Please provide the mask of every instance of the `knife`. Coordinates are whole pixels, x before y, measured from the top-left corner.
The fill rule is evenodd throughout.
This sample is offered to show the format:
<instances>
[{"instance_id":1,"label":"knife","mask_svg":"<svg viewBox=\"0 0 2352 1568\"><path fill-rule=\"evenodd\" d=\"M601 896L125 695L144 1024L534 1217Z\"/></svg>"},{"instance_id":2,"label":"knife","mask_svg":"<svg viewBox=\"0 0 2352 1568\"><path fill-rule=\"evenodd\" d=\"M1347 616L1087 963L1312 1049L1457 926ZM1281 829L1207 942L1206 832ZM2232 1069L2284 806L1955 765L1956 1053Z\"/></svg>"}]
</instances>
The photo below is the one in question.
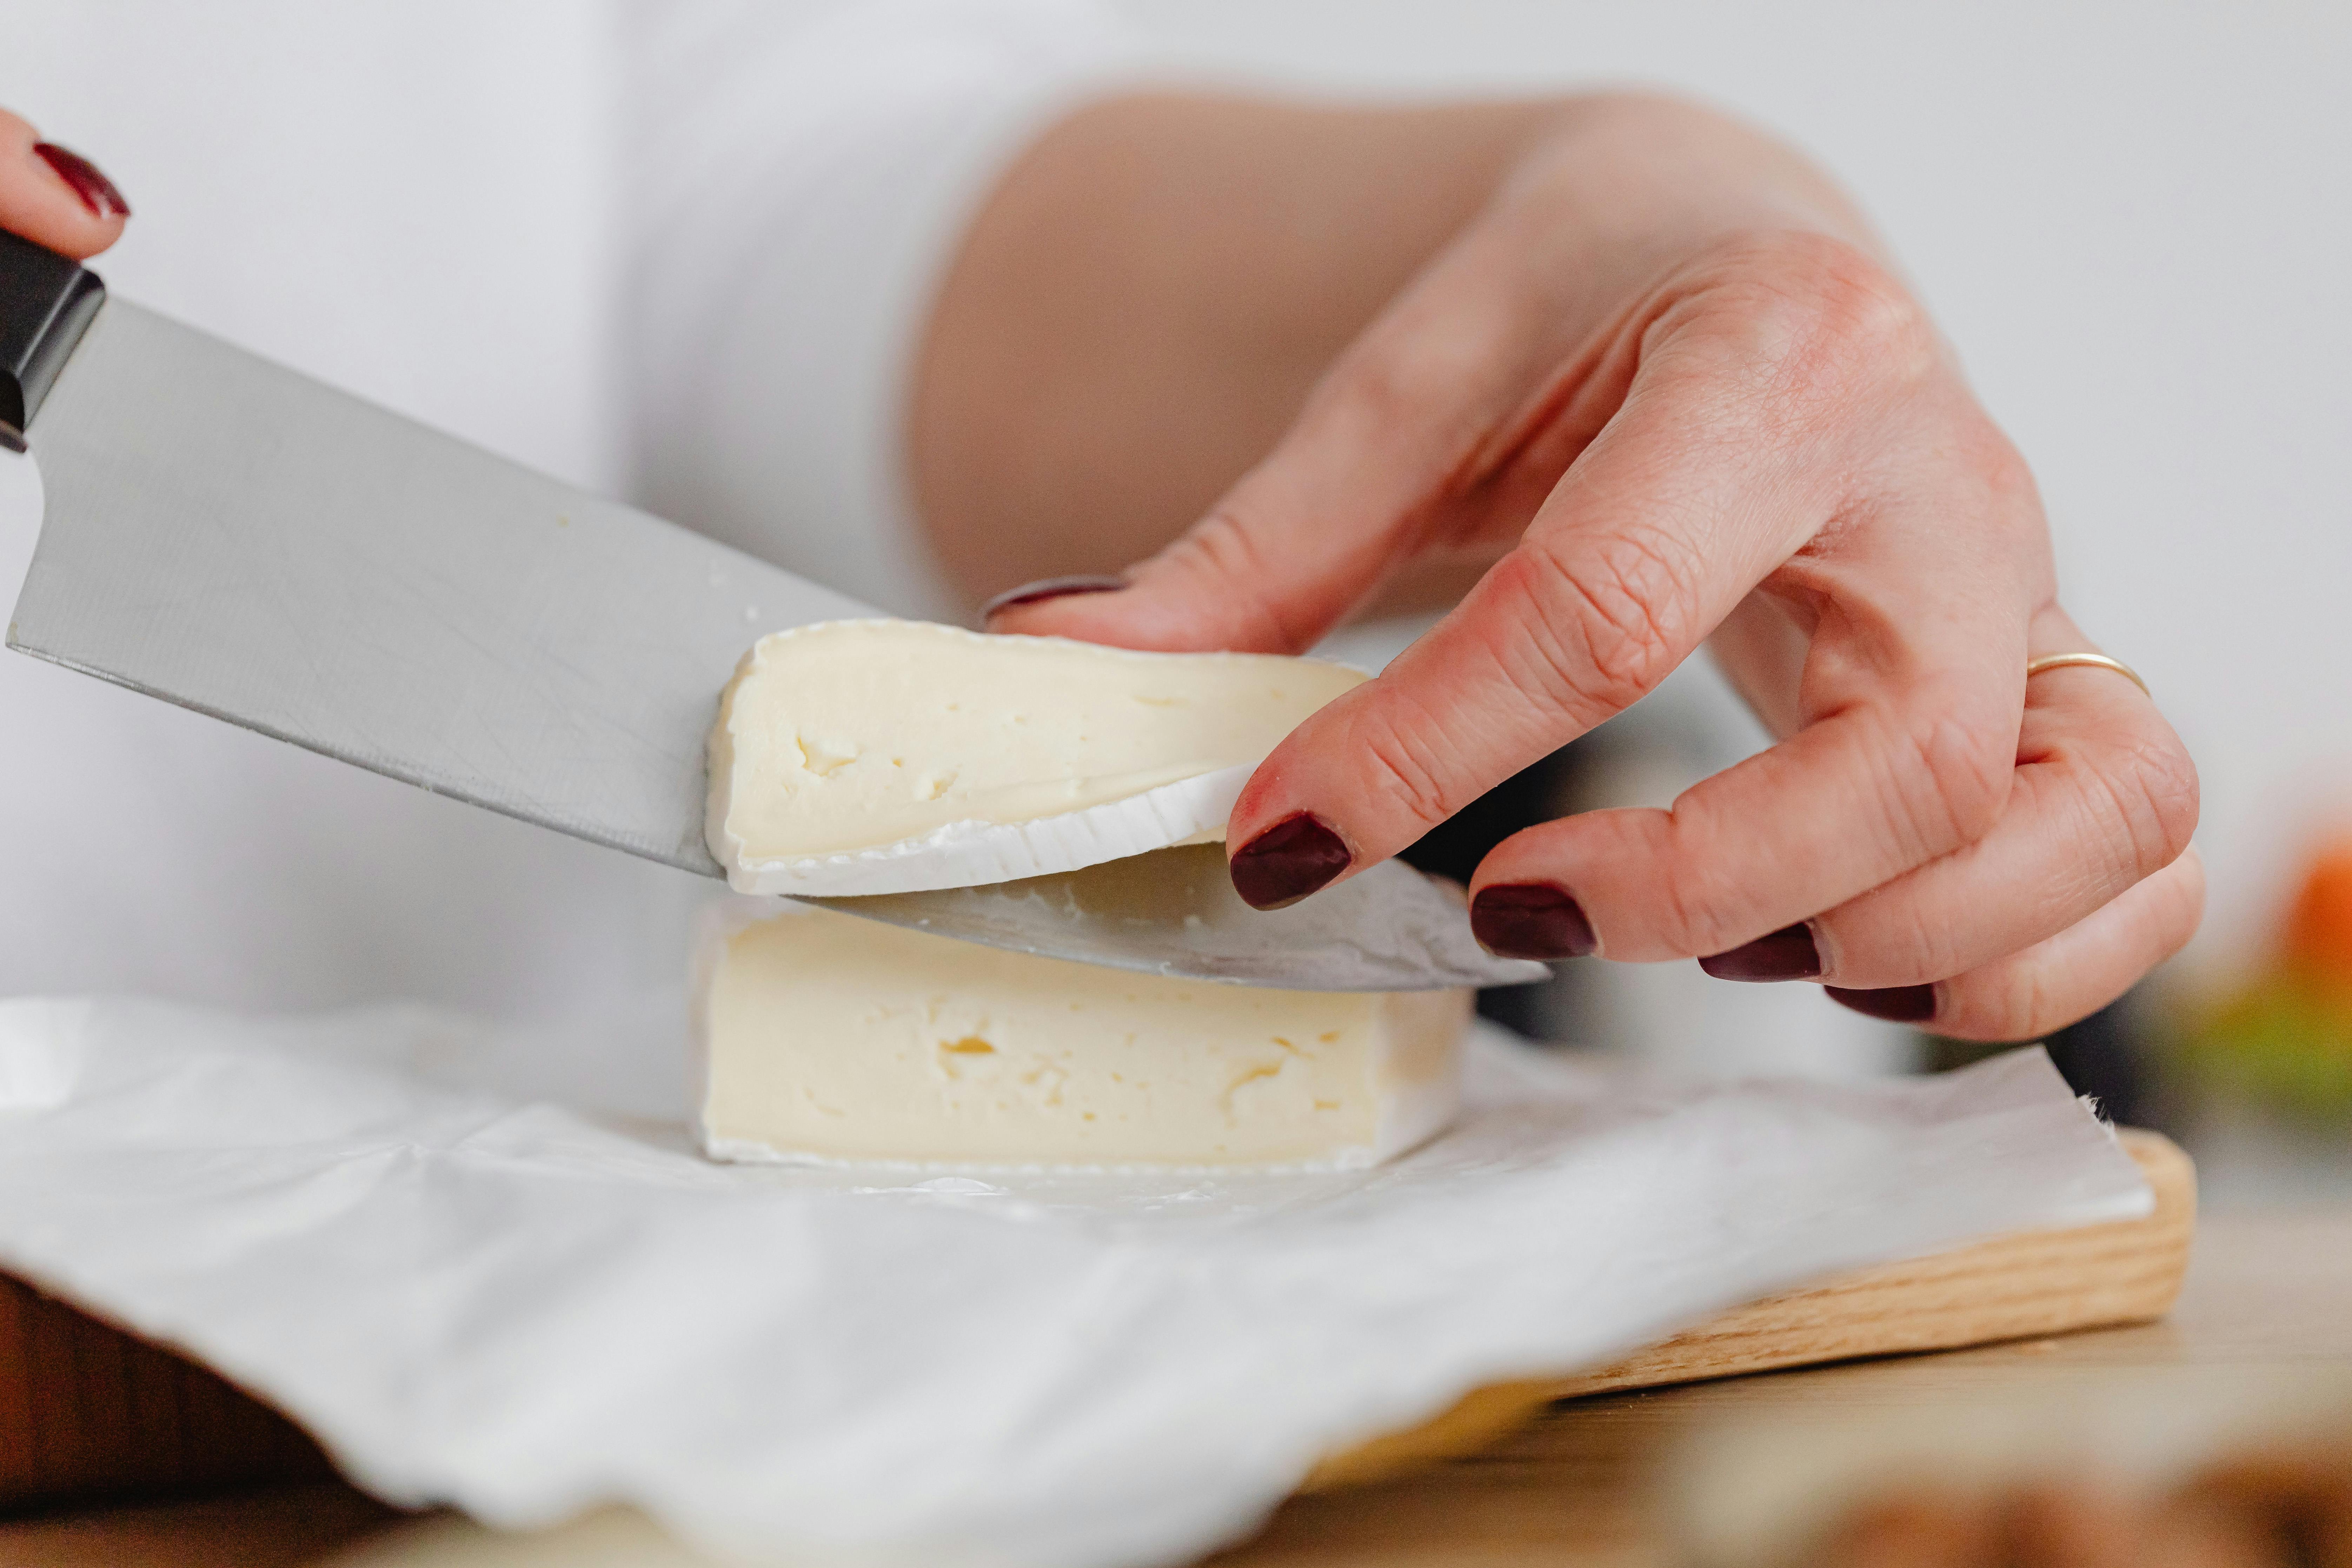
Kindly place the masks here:
<instances>
[{"instance_id":1,"label":"knife","mask_svg":"<svg viewBox=\"0 0 2352 1568\"><path fill-rule=\"evenodd\" d=\"M433 791L704 876L721 875L704 842L705 737L740 653L761 635L810 622L880 615L868 605L621 503L586 494L108 294L97 274L18 237L0 233L0 444L25 452L37 416L45 521L6 634L9 647ZM995 889L825 901L830 908L998 947L1198 978L1307 990L1408 990L1540 980L1545 966L1486 955L1450 895L1401 863L1386 863L1294 910L1263 917L1200 876L1196 856L1167 881L1164 908L1127 900L1107 917L1085 871Z\"/></svg>"}]
</instances>

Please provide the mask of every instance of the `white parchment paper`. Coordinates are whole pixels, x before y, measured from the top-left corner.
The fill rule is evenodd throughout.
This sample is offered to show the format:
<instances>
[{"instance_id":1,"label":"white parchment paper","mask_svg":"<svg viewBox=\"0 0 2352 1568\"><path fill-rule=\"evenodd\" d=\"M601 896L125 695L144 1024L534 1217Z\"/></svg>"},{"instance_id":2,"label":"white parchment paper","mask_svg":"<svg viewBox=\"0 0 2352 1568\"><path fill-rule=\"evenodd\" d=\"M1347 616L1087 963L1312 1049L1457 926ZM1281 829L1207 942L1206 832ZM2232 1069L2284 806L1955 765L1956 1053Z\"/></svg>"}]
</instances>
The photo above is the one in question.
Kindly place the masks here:
<instances>
[{"instance_id":1,"label":"white parchment paper","mask_svg":"<svg viewBox=\"0 0 2352 1568\"><path fill-rule=\"evenodd\" d=\"M601 1501L632 1502L703 1548L753 1562L1052 1568L1181 1561L1249 1529L1326 1452L1433 1414L1480 1383L1585 1365L1735 1302L1835 1269L1936 1249L2000 1230L2135 1216L2152 1205L2134 1165L2034 1050L1938 1079L1843 1086L1788 1082L1671 1090L1629 1083L1488 1035L1475 1042L1465 1121L1418 1153L1375 1172L1281 1177L970 1177L713 1166L691 1152L680 1124L580 1108L627 1102L554 1040L526 1040L410 1011L263 1022L142 1003L0 1002L0 1265L198 1355L303 1421L359 1483L400 1502L447 1501L497 1525L546 1525Z\"/></svg>"}]
</instances>

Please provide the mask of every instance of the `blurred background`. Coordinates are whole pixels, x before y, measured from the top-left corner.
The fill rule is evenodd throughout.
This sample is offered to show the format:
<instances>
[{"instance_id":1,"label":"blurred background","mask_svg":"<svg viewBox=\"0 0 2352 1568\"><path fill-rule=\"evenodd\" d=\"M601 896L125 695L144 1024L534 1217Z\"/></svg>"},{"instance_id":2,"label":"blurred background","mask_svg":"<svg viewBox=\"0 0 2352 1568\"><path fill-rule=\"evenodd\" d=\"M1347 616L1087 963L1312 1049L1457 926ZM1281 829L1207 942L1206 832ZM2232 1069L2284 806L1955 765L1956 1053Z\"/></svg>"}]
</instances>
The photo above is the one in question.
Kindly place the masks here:
<instances>
[{"instance_id":1,"label":"blurred background","mask_svg":"<svg viewBox=\"0 0 2352 1568\"><path fill-rule=\"evenodd\" d=\"M2209 1200L2225 1205L2352 1190L2352 535L2343 458L2352 421L2352 7L2327 3L1871 5L1858 0L1645 0L1641 5L1517 0L1108 0L1170 75L1354 97L1540 92L1608 82L1655 84L1716 101L1791 137L1844 178L1875 216L2043 487L2070 607L2105 648L2141 668L2200 763L2211 905L2196 946L2123 1005L2053 1043L2069 1075L2126 1118L2172 1131L2200 1156ZM163 57L201 40L205 69L159 102L151 72L120 73L55 6L0 5L0 100L105 164L141 215L104 272L124 292L536 465L605 489L629 484L628 435L614 408L614 337L603 314L616 257L576 242L608 194L566 147L610 133L598 61L546 47L548 4L125 8L115 34ZM1717 984L1689 966L1591 965L1488 1006L1534 1034L1628 1049L1675 1071L1849 1074L1950 1065L1972 1054L1848 1015L1808 987ZM1708 668L1695 662L1637 710L1510 788L1424 858L1444 865L1507 822L1584 805L1664 801L1761 742ZM452 855L499 858L527 830L436 801L427 837ZM450 989L488 1011L524 1007L487 967L485 934L450 921ZM420 841L416 886L375 892L381 920L429 920L432 855ZM434 89L472 71L495 77L494 115L446 113ZM307 219L324 205L363 205L376 221L321 236ZM395 787L355 775L333 786L348 815ZM26 538L0 539L0 590L12 590Z\"/></svg>"}]
</instances>

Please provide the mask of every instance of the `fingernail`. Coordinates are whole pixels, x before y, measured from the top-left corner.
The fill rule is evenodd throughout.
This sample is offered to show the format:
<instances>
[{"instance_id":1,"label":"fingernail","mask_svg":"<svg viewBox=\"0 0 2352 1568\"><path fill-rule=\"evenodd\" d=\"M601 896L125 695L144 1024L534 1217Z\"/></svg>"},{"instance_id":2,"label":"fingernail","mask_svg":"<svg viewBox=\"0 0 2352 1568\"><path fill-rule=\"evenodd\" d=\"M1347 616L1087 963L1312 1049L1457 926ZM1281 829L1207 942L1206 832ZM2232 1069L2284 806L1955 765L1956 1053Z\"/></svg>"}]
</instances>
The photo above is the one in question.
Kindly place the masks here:
<instances>
[{"instance_id":1,"label":"fingernail","mask_svg":"<svg viewBox=\"0 0 2352 1568\"><path fill-rule=\"evenodd\" d=\"M1916 984L1885 988L1859 989L1823 986L1824 993L1840 1005L1872 1017L1898 1023L1919 1024L1933 1018L1938 1006L1934 984Z\"/></svg>"},{"instance_id":2,"label":"fingernail","mask_svg":"<svg viewBox=\"0 0 2352 1568\"><path fill-rule=\"evenodd\" d=\"M1598 948L1592 927L1577 901L1561 889L1548 883L1493 885L1481 889L1471 903L1470 917L1474 936L1487 952L1500 957L1549 961L1590 955Z\"/></svg>"},{"instance_id":3,"label":"fingernail","mask_svg":"<svg viewBox=\"0 0 2352 1568\"><path fill-rule=\"evenodd\" d=\"M80 155L54 143L39 142L33 149L71 188L93 216L102 218L117 216L128 216L131 209L120 190L98 167Z\"/></svg>"},{"instance_id":4,"label":"fingernail","mask_svg":"<svg viewBox=\"0 0 2352 1568\"><path fill-rule=\"evenodd\" d=\"M1232 857L1228 871L1239 895L1256 910L1275 910L1296 903L1331 882L1347 869L1352 858L1337 833L1310 813L1299 812L1265 830Z\"/></svg>"},{"instance_id":5,"label":"fingernail","mask_svg":"<svg viewBox=\"0 0 2352 1568\"><path fill-rule=\"evenodd\" d=\"M982 606L982 615L983 621L1003 610L1065 596L1117 591L1130 585L1123 577L1095 575L1070 575L1042 579L1014 587L992 598Z\"/></svg>"},{"instance_id":6,"label":"fingernail","mask_svg":"<svg viewBox=\"0 0 2352 1568\"><path fill-rule=\"evenodd\" d=\"M1777 982L1816 978L1823 972L1811 925L1800 922L1781 929L1732 950L1698 960L1705 973L1718 979L1748 982Z\"/></svg>"}]
</instances>

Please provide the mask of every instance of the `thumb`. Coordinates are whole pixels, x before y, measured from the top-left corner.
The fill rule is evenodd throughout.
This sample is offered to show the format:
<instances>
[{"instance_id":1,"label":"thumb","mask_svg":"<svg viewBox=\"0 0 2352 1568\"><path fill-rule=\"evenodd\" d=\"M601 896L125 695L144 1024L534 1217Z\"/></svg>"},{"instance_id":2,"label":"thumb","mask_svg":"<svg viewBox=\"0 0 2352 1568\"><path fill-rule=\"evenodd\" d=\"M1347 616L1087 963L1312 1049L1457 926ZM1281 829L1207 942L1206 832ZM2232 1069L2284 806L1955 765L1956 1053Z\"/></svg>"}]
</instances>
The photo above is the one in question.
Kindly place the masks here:
<instances>
[{"instance_id":1,"label":"thumb","mask_svg":"<svg viewBox=\"0 0 2352 1568\"><path fill-rule=\"evenodd\" d=\"M32 124L0 109L0 228L73 258L80 260L104 250L120 237L131 209L121 193L96 165L65 148L41 141Z\"/></svg>"},{"instance_id":2,"label":"thumb","mask_svg":"<svg viewBox=\"0 0 2352 1568\"><path fill-rule=\"evenodd\" d=\"M1378 587L1392 564L1415 549L1420 531L1412 525L1423 476L1383 468L1348 434L1301 427L1187 531L1118 578L1055 579L1013 590L987 606L989 631L1065 637L1136 648L1298 653L1312 646Z\"/></svg>"},{"instance_id":3,"label":"thumb","mask_svg":"<svg viewBox=\"0 0 2352 1568\"><path fill-rule=\"evenodd\" d=\"M1284 439L1192 529L1118 579L1056 579L1015 589L989 605L989 631L1057 636L1143 649L1302 653L1368 600L1396 567L1460 526L1513 502L1495 482L1513 453L1494 433L1511 418L1531 373L1529 334L1506 307L1513 295L1485 278L1498 263L1474 246L1456 249L1402 296L1330 369ZM1548 485L1538 481L1518 500L1520 516L1531 514Z\"/></svg>"}]
</instances>

